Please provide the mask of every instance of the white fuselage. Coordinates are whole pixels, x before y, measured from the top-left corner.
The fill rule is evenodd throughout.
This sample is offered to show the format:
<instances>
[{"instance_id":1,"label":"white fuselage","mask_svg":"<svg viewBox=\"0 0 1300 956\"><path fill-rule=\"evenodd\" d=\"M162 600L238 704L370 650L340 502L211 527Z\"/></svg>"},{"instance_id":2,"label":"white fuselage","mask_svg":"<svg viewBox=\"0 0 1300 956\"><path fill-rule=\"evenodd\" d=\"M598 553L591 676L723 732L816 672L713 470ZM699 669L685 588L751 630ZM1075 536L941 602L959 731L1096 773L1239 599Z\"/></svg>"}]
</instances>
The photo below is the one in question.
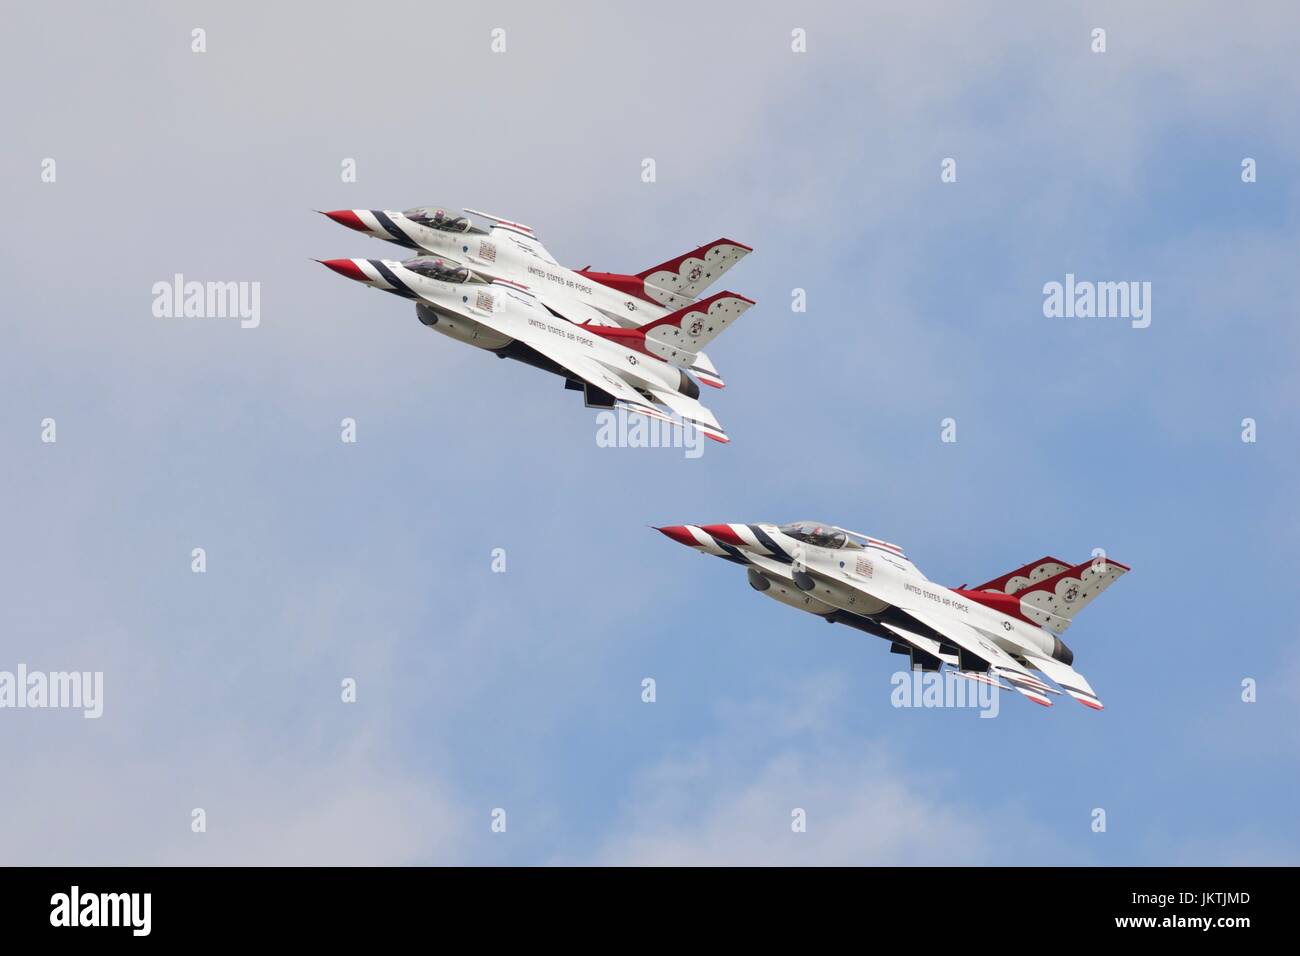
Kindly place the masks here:
<instances>
[{"instance_id":1,"label":"white fuselage","mask_svg":"<svg viewBox=\"0 0 1300 956\"><path fill-rule=\"evenodd\" d=\"M872 619L890 620L892 610L914 608L922 614L958 621L977 629L1013 655L1028 650L1051 657L1056 641L1052 633L972 600L948 588L930 581L892 545L846 534L840 547L821 547L784 533L779 526L767 524L751 525L685 526L692 538L683 542L725 557L716 534L730 539L729 545L755 557L753 573L765 575L773 586L759 589L776 600L823 617L832 609ZM779 562L794 559L776 574ZM757 528L775 550L752 531ZM701 543L700 534L709 536Z\"/></svg>"},{"instance_id":2,"label":"white fuselage","mask_svg":"<svg viewBox=\"0 0 1300 956\"><path fill-rule=\"evenodd\" d=\"M864 596L886 606L903 608L912 607L967 624L979 630L1010 652L1019 653L1027 649L1050 656L1055 642L1052 633L970 600L949 588L930 581L906 558L892 553L888 548L869 545L864 547L822 548L788 537L773 526L763 526L778 544L801 549L803 564L830 582L824 585L819 581L815 593L817 599L840 609L873 617L884 612L862 604Z\"/></svg>"},{"instance_id":3,"label":"white fuselage","mask_svg":"<svg viewBox=\"0 0 1300 956\"><path fill-rule=\"evenodd\" d=\"M686 380L679 369L654 356L638 352L554 316L532 295L501 284L470 283L460 284L442 282L413 273L394 262L387 262L387 266L440 317L434 329L460 341L493 351L505 348L513 341L544 335L552 339L556 347L594 361L634 387L646 387L678 392Z\"/></svg>"},{"instance_id":4,"label":"white fuselage","mask_svg":"<svg viewBox=\"0 0 1300 956\"><path fill-rule=\"evenodd\" d=\"M535 238L505 226L498 226L486 234L479 232L462 233L441 231L421 224L398 213L390 212L388 216L414 241L431 254L452 258L488 279L503 279L524 285L542 297L563 300L585 309L572 317L577 320L630 327L642 325L670 314L672 308L606 286L558 263Z\"/></svg>"}]
</instances>

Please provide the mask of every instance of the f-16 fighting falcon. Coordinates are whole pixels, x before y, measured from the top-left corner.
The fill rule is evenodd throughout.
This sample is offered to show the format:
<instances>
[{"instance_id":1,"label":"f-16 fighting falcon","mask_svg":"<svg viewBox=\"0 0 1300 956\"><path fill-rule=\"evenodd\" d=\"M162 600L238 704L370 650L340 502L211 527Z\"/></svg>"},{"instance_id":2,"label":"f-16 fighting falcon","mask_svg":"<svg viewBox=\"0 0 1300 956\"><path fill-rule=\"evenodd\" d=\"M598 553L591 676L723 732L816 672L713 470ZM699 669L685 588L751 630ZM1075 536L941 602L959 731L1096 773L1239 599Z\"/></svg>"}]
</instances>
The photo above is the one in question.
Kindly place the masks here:
<instances>
[{"instance_id":1,"label":"f-16 fighting falcon","mask_svg":"<svg viewBox=\"0 0 1300 956\"><path fill-rule=\"evenodd\" d=\"M426 252L488 280L500 279L526 286L543 307L576 324L636 328L656 322L687 306L752 250L749 246L722 238L633 275L570 269L559 264L540 243L529 226L467 208L463 214L444 207L419 207L401 212L386 210L334 210L322 214L342 225L420 253ZM687 369L706 384L719 388L725 385L709 358L700 351ZM476 225L470 216L486 222L487 226Z\"/></svg>"},{"instance_id":2,"label":"f-16 fighting falcon","mask_svg":"<svg viewBox=\"0 0 1300 956\"><path fill-rule=\"evenodd\" d=\"M835 623L845 624L890 641L892 652L909 655L913 669L939 670L944 664L960 676L1018 692L1038 704L1051 707L1050 695L1061 693L1030 671L1038 671L1083 705L1100 711L1103 706L1087 680L1072 667L1074 655L1060 638L1077 613L1130 568L1105 557L1074 566L1047 556L975 587L948 588L928 581L898 546L838 527L810 521L779 526L762 524L679 525L657 528L671 540L746 567L750 587L781 602Z\"/></svg>"},{"instance_id":3,"label":"f-16 fighting falcon","mask_svg":"<svg viewBox=\"0 0 1300 956\"><path fill-rule=\"evenodd\" d=\"M424 254L404 261L368 259L335 259L322 262L333 271L364 284L415 301L418 318L425 325L452 338L564 377L568 388L583 391L588 407L624 409L684 427L693 427L718 442L729 440L712 412L699 402L699 387L686 371L696 365L702 348L754 303L732 292L719 293L636 328L571 321L522 284L505 279L488 280L456 262Z\"/></svg>"}]
</instances>

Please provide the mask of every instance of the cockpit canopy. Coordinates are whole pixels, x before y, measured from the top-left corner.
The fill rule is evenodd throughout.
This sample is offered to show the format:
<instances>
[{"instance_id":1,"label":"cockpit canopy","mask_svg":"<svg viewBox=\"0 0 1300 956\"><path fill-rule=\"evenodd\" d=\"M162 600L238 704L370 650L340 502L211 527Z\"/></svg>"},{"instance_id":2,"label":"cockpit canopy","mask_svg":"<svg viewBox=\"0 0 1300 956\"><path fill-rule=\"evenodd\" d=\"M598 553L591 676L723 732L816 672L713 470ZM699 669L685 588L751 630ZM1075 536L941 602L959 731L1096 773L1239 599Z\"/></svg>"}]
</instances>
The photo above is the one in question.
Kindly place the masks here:
<instances>
[{"instance_id":1,"label":"cockpit canopy","mask_svg":"<svg viewBox=\"0 0 1300 956\"><path fill-rule=\"evenodd\" d=\"M832 549L838 549L846 547L857 547L856 543L851 541L845 533L829 525L806 521L787 524L779 528L783 534L817 547Z\"/></svg>"},{"instance_id":2,"label":"cockpit canopy","mask_svg":"<svg viewBox=\"0 0 1300 956\"><path fill-rule=\"evenodd\" d=\"M440 258L429 256L423 256L403 261L402 266L410 271L422 276L443 282L459 284L468 282L470 278L469 270L452 262Z\"/></svg>"},{"instance_id":3,"label":"cockpit canopy","mask_svg":"<svg viewBox=\"0 0 1300 956\"><path fill-rule=\"evenodd\" d=\"M418 207L404 211L403 216L430 229L451 233L467 233L474 230L473 224L467 216L439 207Z\"/></svg>"}]
</instances>

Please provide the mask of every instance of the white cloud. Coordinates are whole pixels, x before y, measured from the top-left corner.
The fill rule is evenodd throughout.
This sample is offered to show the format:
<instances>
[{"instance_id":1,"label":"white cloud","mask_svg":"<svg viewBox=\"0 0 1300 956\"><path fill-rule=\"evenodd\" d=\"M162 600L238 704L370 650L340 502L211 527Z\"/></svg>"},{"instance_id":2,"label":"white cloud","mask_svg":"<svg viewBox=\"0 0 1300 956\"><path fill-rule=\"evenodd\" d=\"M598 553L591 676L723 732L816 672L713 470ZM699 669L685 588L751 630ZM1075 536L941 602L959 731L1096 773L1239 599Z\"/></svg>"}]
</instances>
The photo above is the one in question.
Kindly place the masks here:
<instances>
[{"instance_id":1,"label":"white cloud","mask_svg":"<svg viewBox=\"0 0 1300 956\"><path fill-rule=\"evenodd\" d=\"M594 860L599 863L621 865L870 865L971 864L991 861L993 835L967 816L959 805L938 800L913 783L901 769L879 756L855 756L844 753L812 755L782 752L742 779L729 779L711 759L666 764L645 775L636 786L638 792L672 794L671 799L653 800L651 806L634 809L620 827L631 832L611 835ZM792 832L792 813L798 807L807 813L807 832Z\"/></svg>"},{"instance_id":2,"label":"white cloud","mask_svg":"<svg viewBox=\"0 0 1300 956\"><path fill-rule=\"evenodd\" d=\"M354 737L323 752L304 744L300 755L258 753L232 738L153 758L119 747L104 750L67 745L12 765L5 782L5 826L0 829L0 858L13 865L386 865L456 861L465 831L461 807L435 778L416 776L376 754L378 740ZM191 832L193 809L205 810L207 832Z\"/></svg>"},{"instance_id":3,"label":"white cloud","mask_svg":"<svg viewBox=\"0 0 1300 956\"><path fill-rule=\"evenodd\" d=\"M588 862L609 865L972 865L1040 857L1046 862L1054 844L1034 818L997 795L969 791L961 780L940 770L924 772L905 766L888 742L858 739L835 729L845 721L850 685L832 674L791 682L770 696L779 702L774 708L761 699L721 704L721 728L682 756L668 757L635 778L626 809ZM792 813L799 808L806 813L806 832L793 832Z\"/></svg>"}]
</instances>

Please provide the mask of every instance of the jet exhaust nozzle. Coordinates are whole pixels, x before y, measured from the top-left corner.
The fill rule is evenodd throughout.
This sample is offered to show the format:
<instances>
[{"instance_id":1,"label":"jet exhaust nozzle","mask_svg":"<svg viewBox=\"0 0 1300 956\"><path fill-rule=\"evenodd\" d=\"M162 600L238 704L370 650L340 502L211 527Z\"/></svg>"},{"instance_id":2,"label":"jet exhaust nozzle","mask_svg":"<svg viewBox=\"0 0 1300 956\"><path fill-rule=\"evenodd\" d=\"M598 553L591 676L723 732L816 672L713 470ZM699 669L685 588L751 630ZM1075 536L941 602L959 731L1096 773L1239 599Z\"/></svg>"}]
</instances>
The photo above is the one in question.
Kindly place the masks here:
<instances>
[{"instance_id":1,"label":"jet exhaust nozzle","mask_svg":"<svg viewBox=\"0 0 1300 956\"><path fill-rule=\"evenodd\" d=\"M1067 665L1071 665L1074 659L1074 655L1071 649L1058 637L1054 637L1054 642L1052 656L1055 660Z\"/></svg>"}]
</instances>

